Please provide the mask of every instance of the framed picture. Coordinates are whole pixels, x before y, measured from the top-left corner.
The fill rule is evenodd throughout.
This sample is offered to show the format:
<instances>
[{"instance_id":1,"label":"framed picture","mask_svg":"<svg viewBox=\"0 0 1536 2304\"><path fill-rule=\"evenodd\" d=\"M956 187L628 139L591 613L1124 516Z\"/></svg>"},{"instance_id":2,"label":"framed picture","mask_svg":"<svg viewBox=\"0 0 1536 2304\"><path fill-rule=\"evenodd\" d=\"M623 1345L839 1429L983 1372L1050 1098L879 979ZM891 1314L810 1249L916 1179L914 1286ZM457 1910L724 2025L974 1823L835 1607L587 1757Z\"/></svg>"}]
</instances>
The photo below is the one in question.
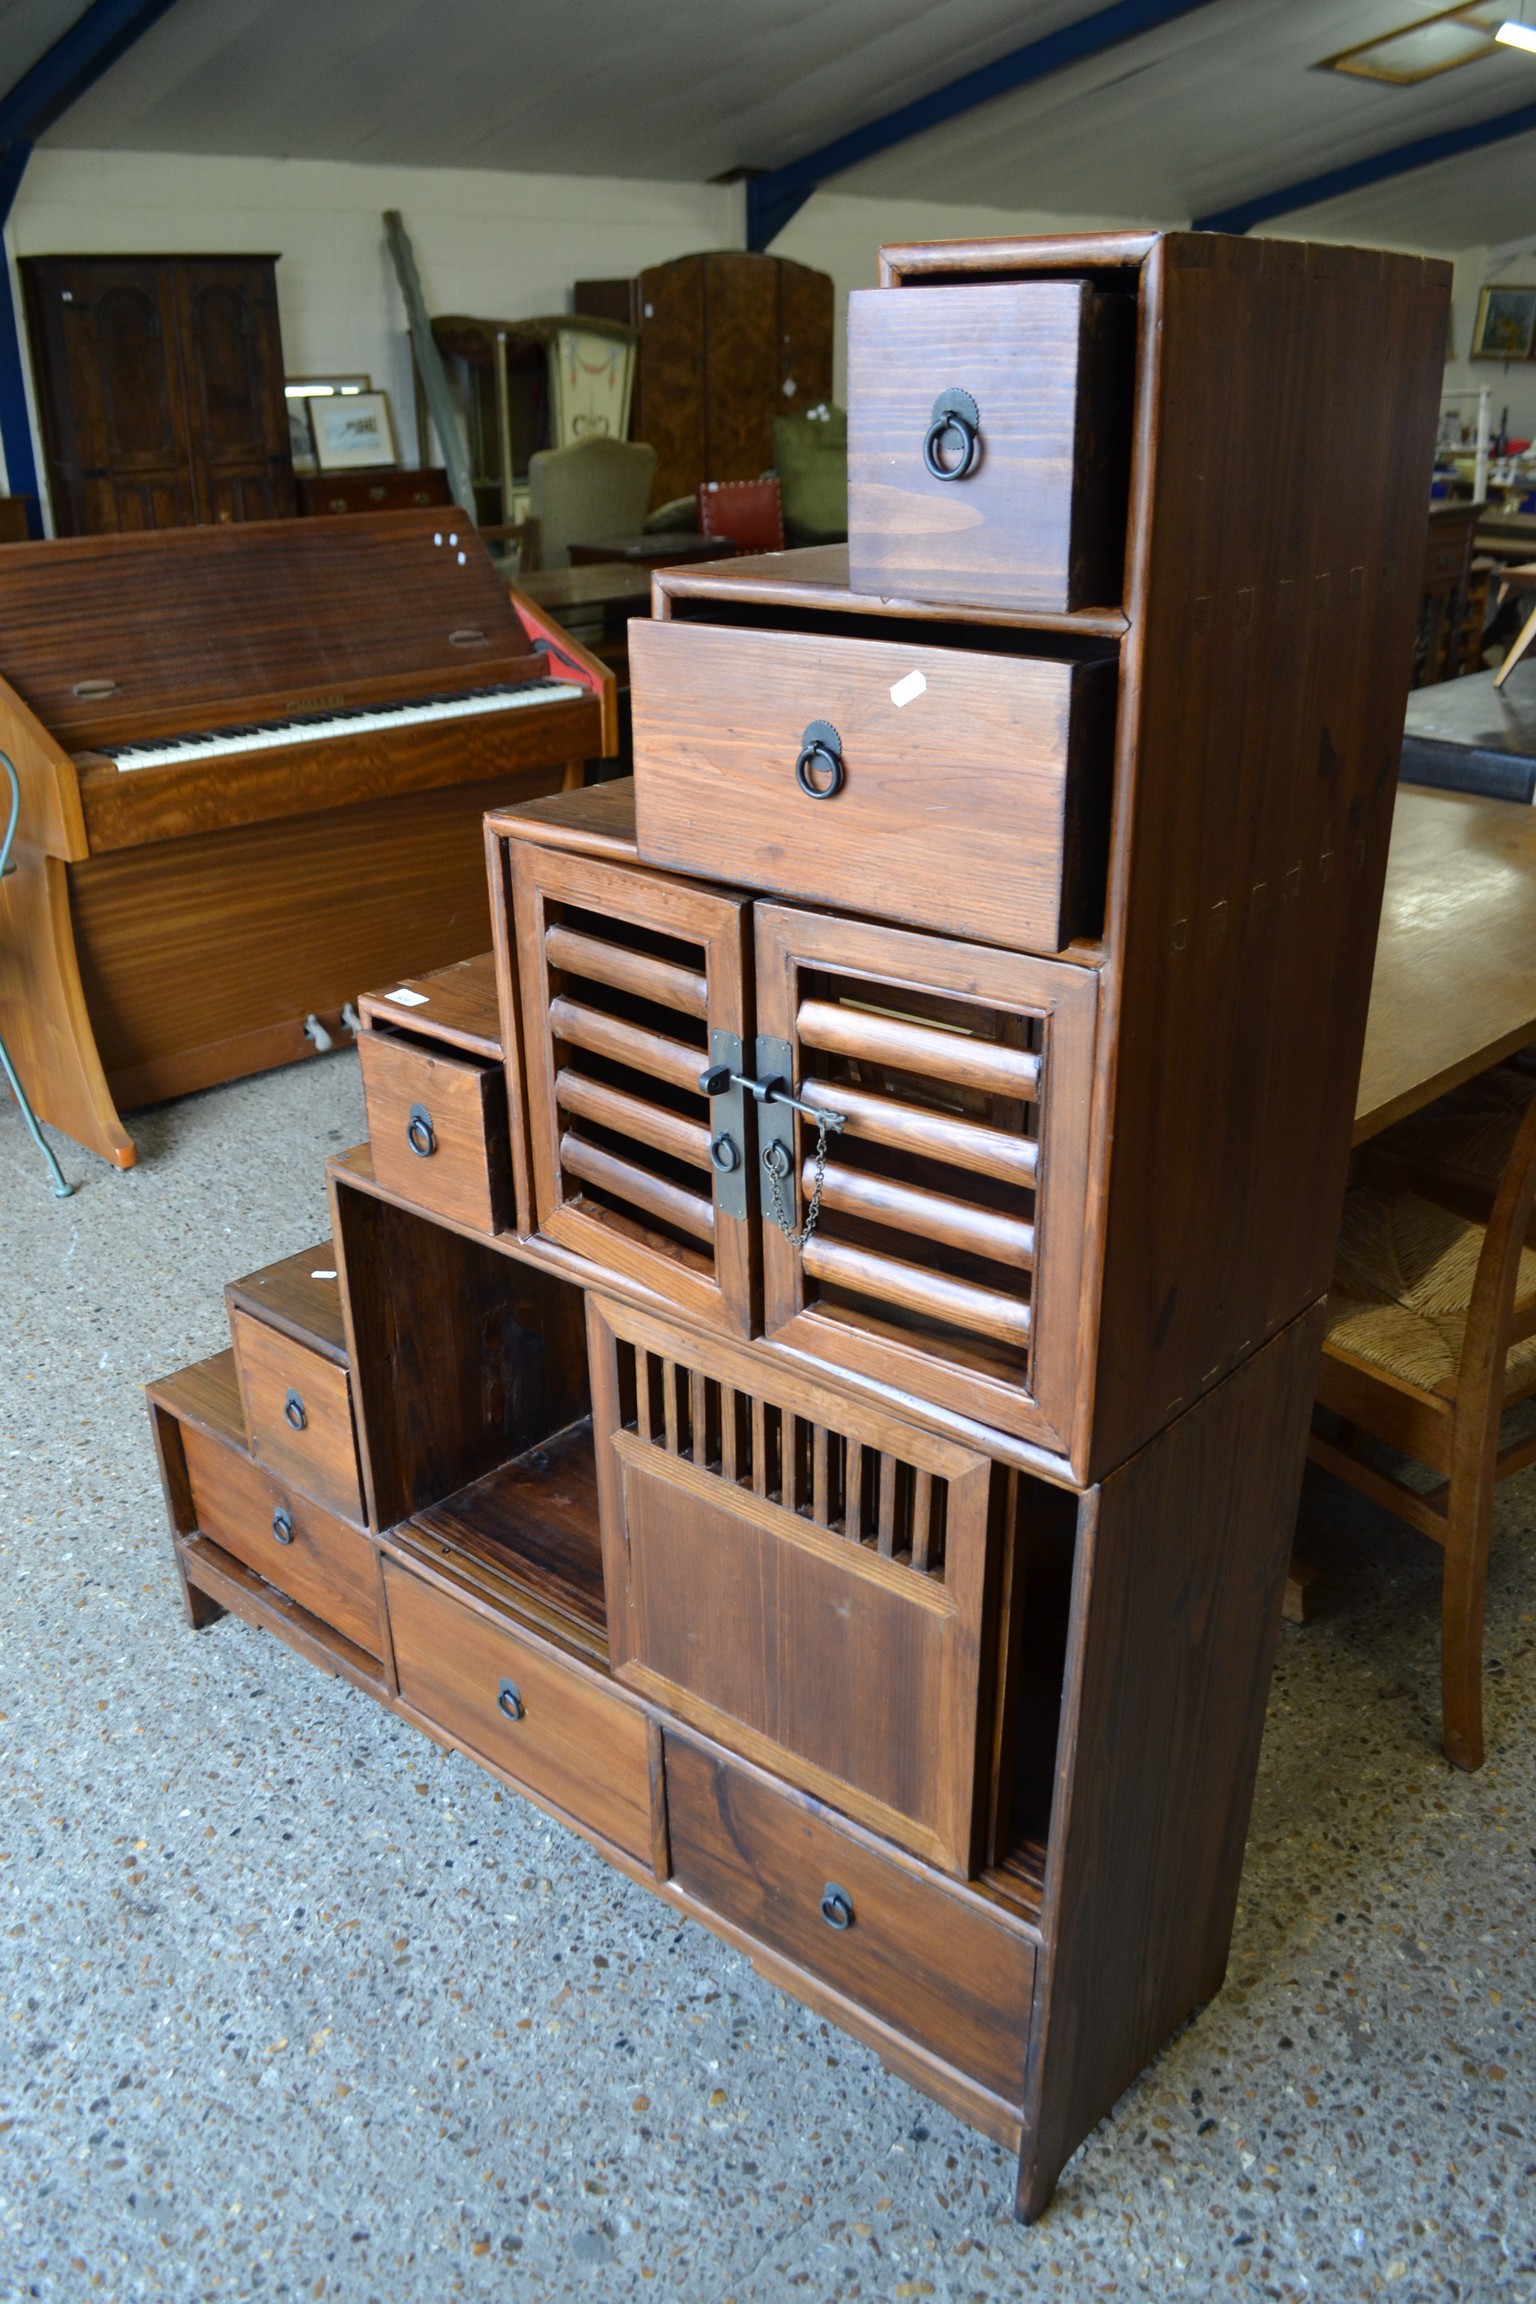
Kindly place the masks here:
<instances>
[{"instance_id":1,"label":"framed picture","mask_svg":"<svg viewBox=\"0 0 1536 2304\"><path fill-rule=\"evenodd\" d=\"M308 405L318 467L322 472L396 466L398 459L386 392L368 392L309 398Z\"/></svg>"},{"instance_id":2,"label":"framed picture","mask_svg":"<svg viewBox=\"0 0 1536 2304\"><path fill-rule=\"evenodd\" d=\"M1487 285L1481 290L1471 349L1472 359L1523 360L1530 358L1536 331L1536 285Z\"/></svg>"},{"instance_id":3,"label":"framed picture","mask_svg":"<svg viewBox=\"0 0 1536 2304\"><path fill-rule=\"evenodd\" d=\"M320 377L294 377L285 380L284 393L289 425L291 459L295 474L312 475L319 470L309 409L315 399L358 396L372 391L371 377L364 374Z\"/></svg>"}]
</instances>

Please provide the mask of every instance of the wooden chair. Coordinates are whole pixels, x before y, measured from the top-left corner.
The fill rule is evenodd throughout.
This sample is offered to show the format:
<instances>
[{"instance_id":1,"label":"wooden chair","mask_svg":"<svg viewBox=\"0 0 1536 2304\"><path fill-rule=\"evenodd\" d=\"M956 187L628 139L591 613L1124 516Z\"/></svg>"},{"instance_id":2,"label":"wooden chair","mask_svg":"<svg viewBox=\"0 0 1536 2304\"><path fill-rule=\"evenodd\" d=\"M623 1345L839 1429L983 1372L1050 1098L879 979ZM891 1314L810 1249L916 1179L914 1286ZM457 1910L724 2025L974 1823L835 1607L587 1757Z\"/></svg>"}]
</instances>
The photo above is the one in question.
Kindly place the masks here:
<instances>
[{"instance_id":1,"label":"wooden chair","mask_svg":"<svg viewBox=\"0 0 1536 2304\"><path fill-rule=\"evenodd\" d=\"M1536 1461L1536 1434L1500 1447L1501 1419L1509 1407L1536 1394L1536 1250L1528 1242L1536 1193L1536 1074L1501 1066L1382 1136L1370 1150L1367 1178L1346 1199L1318 1391L1319 1410L1340 1420L1336 1430L1315 1426L1309 1452L1315 1461L1441 1544L1445 1553L1442 1610L1442 1701L1445 1750L1453 1763L1470 1770L1483 1764L1482 1629L1494 1490L1499 1481ZM1443 1475L1437 1485L1422 1491L1366 1456L1367 1435Z\"/></svg>"}]
</instances>

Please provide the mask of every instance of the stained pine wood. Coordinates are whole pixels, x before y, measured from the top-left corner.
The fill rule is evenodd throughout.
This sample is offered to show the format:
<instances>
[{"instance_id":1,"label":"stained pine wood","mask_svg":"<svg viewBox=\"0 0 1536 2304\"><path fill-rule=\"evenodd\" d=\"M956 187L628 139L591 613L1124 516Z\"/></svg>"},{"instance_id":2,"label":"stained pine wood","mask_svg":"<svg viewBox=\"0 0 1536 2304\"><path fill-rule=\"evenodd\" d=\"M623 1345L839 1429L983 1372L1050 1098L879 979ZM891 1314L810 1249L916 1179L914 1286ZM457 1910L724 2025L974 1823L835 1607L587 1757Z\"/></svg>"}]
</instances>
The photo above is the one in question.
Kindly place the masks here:
<instances>
[{"instance_id":1,"label":"stained pine wood","mask_svg":"<svg viewBox=\"0 0 1536 2304\"><path fill-rule=\"evenodd\" d=\"M334 1243L328 1239L225 1286L226 1303L344 1368L346 1364L345 1329Z\"/></svg>"},{"instance_id":2,"label":"stained pine wood","mask_svg":"<svg viewBox=\"0 0 1536 2304\"><path fill-rule=\"evenodd\" d=\"M1404 787L1397 798L1354 1119L1354 1141L1363 1142L1536 1038L1536 812L1504 802Z\"/></svg>"},{"instance_id":3,"label":"stained pine wood","mask_svg":"<svg viewBox=\"0 0 1536 2304\"><path fill-rule=\"evenodd\" d=\"M406 976L397 985L362 995L357 1004L365 1022L406 1027L414 1034L498 1063L503 1057L500 1008L494 954L488 951L422 977ZM394 995L402 989L420 996L418 1001L400 1002Z\"/></svg>"},{"instance_id":4,"label":"stained pine wood","mask_svg":"<svg viewBox=\"0 0 1536 2304\"><path fill-rule=\"evenodd\" d=\"M380 1021L358 1036L375 1174L388 1190L490 1234L512 1227L515 1216L505 1074L501 1064L453 1054ZM403 1020L415 1012L396 1010Z\"/></svg>"},{"instance_id":5,"label":"stained pine wood","mask_svg":"<svg viewBox=\"0 0 1536 2304\"><path fill-rule=\"evenodd\" d=\"M327 1354L299 1342L232 1304L230 1320L251 1453L269 1472L344 1517L361 1523L364 1514L348 1372Z\"/></svg>"},{"instance_id":6,"label":"stained pine wood","mask_svg":"<svg viewBox=\"0 0 1536 2304\"><path fill-rule=\"evenodd\" d=\"M1120 598L1134 366L1134 300L1124 290L1104 294L1084 280L1060 278L926 287L920 296L855 290L849 300L849 557L852 582L859 590L1062 612L1084 606L1114 606ZM978 462L963 479L940 482L925 468L923 450L936 397L952 387L967 392L980 410Z\"/></svg>"},{"instance_id":7,"label":"stained pine wood","mask_svg":"<svg viewBox=\"0 0 1536 2304\"><path fill-rule=\"evenodd\" d=\"M1038 658L1003 658L860 637L765 632L657 620L630 627L638 847L644 862L1016 946L1052 951L1101 927L1115 672ZM795 778L805 728L816 719L836 728L847 780L830 799L811 798Z\"/></svg>"},{"instance_id":8,"label":"stained pine wood","mask_svg":"<svg viewBox=\"0 0 1536 2304\"><path fill-rule=\"evenodd\" d=\"M649 1860L652 1829L649 1758L644 1714L617 1692L600 1689L533 1642L409 1574L391 1559L383 1567L402 1702L456 1744L491 1761L537 1794L638 1859ZM522 1717L509 1720L500 1700L507 1681L515 1690Z\"/></svg>"},{"instance_id":9,"label":"stained pine wood","mask_svg":"<svg viewBox=\"0 0 1536 2304\"><path fill-rule=\"evenodd\" d=\"M1010 2102L1020 2102L1036 1954L1034 1939L978 1904L906 1869L823 1813L680 1735L666 1734L669 1823L674 1877L681 1888L897 2026ZM824 1921L819 1907L830 1884L847 1892L853 1923L841 1932Z\"/></svg>"},{"instance_id":10,"label":"stained pine wood","mask_svg":"<svg viewBox=\"0 0 1536 2304\"><path fill-rule=\"evenodd\" d=\"M245 1444L240 1398L231 1353L224 1353L152 1388L152 1404L176 1425L180 1510L174 1513L179 1534L206 1539L377 1659L382 1649L382 1596L377 1558L366 1536L250 1460ZM280 1542L273 1523L279 1513L287 1542Z\"/></svg>"}]
</instances>

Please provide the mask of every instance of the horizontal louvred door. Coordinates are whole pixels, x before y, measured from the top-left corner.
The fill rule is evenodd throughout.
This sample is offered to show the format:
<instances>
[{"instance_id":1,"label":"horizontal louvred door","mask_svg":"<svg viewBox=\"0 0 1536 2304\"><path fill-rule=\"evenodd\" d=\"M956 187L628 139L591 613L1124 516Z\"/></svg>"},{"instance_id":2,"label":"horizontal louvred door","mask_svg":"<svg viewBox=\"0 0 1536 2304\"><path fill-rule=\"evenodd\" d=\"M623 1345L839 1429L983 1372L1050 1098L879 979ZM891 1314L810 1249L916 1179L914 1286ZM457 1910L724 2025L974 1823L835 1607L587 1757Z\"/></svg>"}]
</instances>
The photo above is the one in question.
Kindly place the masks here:
<instances>
[{"instance_id":1,"label":"horizontal louvred door","mask_svg":"<svg viewBox=\"0 0 1536 2304\"><path fill-rule=\"evenodd\" d=\"M739 1346L699 1341L638 1310L588 1299L611 1658L616 1677L728 1745L929 1860L966 1876L974 1858L983 1669L982 1623L993 1529L993 1467L983 1454L907 1425L878 1407L770 1367Z\"/></svg>"},{"instance_id":2,"label":"horizontal louvred door","mask_svg":"<svg viewBox=\"0 0 1536 2304\"><path fill-rule=\"evenodd\" d=\"M1071 1453L1097 972L783 907L758 907L759 1066L792 1070L801 1103L842 1117L818 1157L816 1128L803 1113L782 1125L795 1151L763 1217L765 1334L1043 1445ZM819 1212L807 1238L790 1240L807 1227L820 1173Z\"/></svg>"},{"instance_id":3,"label":"horizontal louvred door","mask_svg":"<svg viewBox=\"0 0 1536 2304\"><path fill-rule=\"evenodd\" d=\"M537 1231L664 1295L683 1312L712 1326L750 1334L754 1312L754 1228L719 1209L708 1102L698 1078L725 1042L738 1065L746 1024L748 902L701 886L515 840L509 842L521 988Z\"/></svg>"}]
</instances>

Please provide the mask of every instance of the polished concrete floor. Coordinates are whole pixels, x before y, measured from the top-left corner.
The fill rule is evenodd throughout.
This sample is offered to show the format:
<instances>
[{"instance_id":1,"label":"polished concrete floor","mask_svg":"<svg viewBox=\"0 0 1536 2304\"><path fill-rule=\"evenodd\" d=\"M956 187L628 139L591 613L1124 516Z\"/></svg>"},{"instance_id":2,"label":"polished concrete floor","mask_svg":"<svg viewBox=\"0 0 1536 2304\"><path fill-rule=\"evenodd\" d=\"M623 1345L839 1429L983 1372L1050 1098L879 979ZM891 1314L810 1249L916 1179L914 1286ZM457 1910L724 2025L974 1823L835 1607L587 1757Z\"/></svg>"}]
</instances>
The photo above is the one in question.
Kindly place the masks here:
<instances>
[{"instance_id":1,"label":"polished concrete floor","mask_svg":"<svg viewBox=\"0 0 1536 2304\"><path fill-rule=\"evenodd\" d=\"M0 1110L0 1751L0 2298L306 2298L429 2304L458 2297L682 2299L688 2304L1122 2297L1528 2298L1536 2294L1536 1810L1536 1476L1502 1494L1489 1598L1490 1760L1472 1780L1445 1765L1436 1736L1437 1560L1427 1543L1320 1482L1303 1507L1330 1589L1322 1620L1283 1634L1227 1988L1127 2094L1070 2165L1050 2213L1031 2231L1011 2223L1012 2165L980 2139L479 1773L235 1619L193 1636L180 1616L139 1385L223 1344L223 1281L316 1241L326 1228L322 1159L363 1134L356 1060L347 1054L140 1116L141 1167L121 1176L62 1146L78 1195L56 1203L12 1110Z\"/></svg>"}]
</instances>

